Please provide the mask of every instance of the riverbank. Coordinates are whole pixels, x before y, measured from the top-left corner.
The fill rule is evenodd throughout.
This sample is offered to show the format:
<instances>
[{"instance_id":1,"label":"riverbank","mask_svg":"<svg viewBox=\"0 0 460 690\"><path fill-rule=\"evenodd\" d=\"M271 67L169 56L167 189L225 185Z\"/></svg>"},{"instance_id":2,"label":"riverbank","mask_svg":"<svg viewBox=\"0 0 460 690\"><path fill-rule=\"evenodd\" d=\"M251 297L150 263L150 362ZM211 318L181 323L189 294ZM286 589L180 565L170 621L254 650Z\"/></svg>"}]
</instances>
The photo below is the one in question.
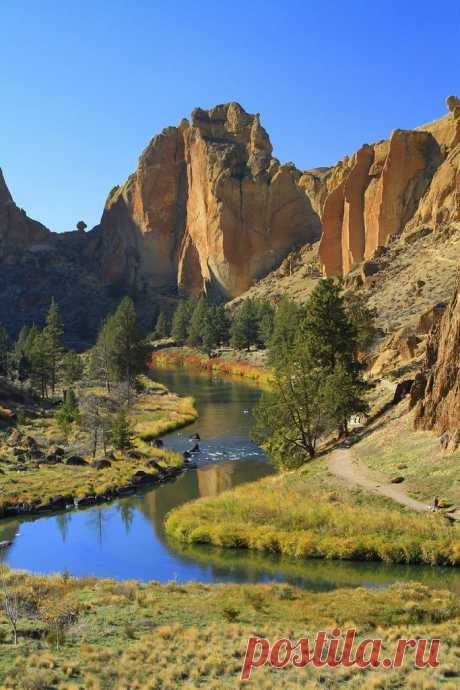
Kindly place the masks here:
<instances>
[{"instance_id":1,"label":"riverbank","mask_svg":"<svg viewBox=\"0 0 460 690\"><path fill-rule=\"evenodd\" d=\"M450 526L442 515L429 513L417 514L384 498L353 487L343 485L329 474L323 460L317 459L299 471L262 479L210 498L203 498L175 509L167 517L166 530L171 537L188 544L208 544L229 548L244 548L280 554L299 559L316 558L372 561L455 566L460 564L460 533L457 526Z\"/></svg>"},{"instance_id":2,"label":"riverbank","mask_svg":"<svg viewBox=\"0 0 460 690\"><path fill-rule=\"evenodd\" d=\"M197 419L198 415L191 398L182 398L170 392L163 386L143 377L137 394L132 404L129 416L133 431L132 448L125 452L111 451L103 458L97 457L94 463L88 441L89 434L76 429L70 442L63 437L53 414L35 414L5 437L0 447L0 517L47 512L110 501L117 497L128 495L144 485L155 485L171 479L185 469L182 456L162 448L150 447L149 441L175 429L188 425ZM91 389L90 393L95 396L103 394L99 389Z\"/></svg>"},{"instance_id":3,"label":"riverbank","mask_svg":"<svg viewBox=\"0 0 460 690\"><path fill-rule=\"evenodd\" d=\"M227 376L244 379L250 382L254 382L262 387L269 386L270 372L265 366L257 366L247 361L245 355L236 351L229 351L218 353L216 357L210 357L193 348L183 347L169 347L165 349L161 349L152 353L151 362L151 367L168 368L182 368L205 372L219 376Z\"/></svg>"},{"instance_id":4,"label":"riverbank","mask_svg":"<svg viewBox=\"0 0 460 690\"><path fill-rule=\"evenodd\" d=\"M272 640L286 637L297 640L307 635L312 638L318 630L357 628L357 638L382 638L384 652L394 652L394 640L420 637L439 638L442 642L439 668L414 669L413 657L409 652L402 667L397 669L322 668L322 684L332 690L346 686L352 690L373 690L392 687L454 690L458 668L460 611L455 595L413 583L393 586L384 590L345 589L322 593L306 592L287 585L208 585L196 584L120 582L90 578L77 579L64 575L42 577L10 572L6 575L6 589L28 604L18 622L18 645L13 645L11 629L2 610L0 614L0 684L12 690L111 690L129 688L168 690L232 689L238 686L248 637L255 635ZM247 687L270 690L281 686L287 690L312 689L317 687L319 670L312 667L276 669L267 666L254 670ZM59 633L59 649L55 645Z\"/></svg>"}]
</instances>

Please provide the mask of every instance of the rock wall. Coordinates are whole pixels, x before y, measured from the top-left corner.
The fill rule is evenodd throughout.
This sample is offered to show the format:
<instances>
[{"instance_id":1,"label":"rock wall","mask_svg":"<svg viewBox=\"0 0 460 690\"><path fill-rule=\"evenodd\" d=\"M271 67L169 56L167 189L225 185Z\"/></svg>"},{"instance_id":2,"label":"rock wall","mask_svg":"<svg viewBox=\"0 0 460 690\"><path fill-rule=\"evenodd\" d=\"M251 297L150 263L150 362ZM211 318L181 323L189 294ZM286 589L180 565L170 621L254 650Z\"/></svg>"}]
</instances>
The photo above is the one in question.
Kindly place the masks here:
<instances>
[{"instance_id":1,"label":"rock wall","mask_svg":"<svg viewBox=\"0 0 460 690\"><path fill-rule=\"evenodd\" d=\"M141 155L136 172L109 194L99 225L85 233L81 223L79 232L53 233L16 206L0 173L0 318L14 334L23 322L42 320L52 295L61 303L74 334L94 333L105 313L127 292L135 297L147 324L157 299L204 292L229 298L237 297L281 264L292 251L320 240L319 256L324 274L338 276L351 273L357 265L372 267L371 258L400 233L420 233L460 223L460 107L456 98L448 98L449 115L415 130L395 130L389 140L366 145L331 168L317 168L301 172L292 164L282 165L273 157L271 142L257 115L247 113L235 102L206 110L194 109L190 122L186 120L155 137Z\"/></svg>"},{"instance_id":2,"label":"rock wall","mask_svg":"<svg viewBox=\"0 0 460 690\"><path fill-rule=\"evenodd\" d=\"M379 249L401 233L413 230L423 225L430 225L433 229L460 221L460 109L455 106L456 101L448 98L450 115L416 130L395 130L388 141L382 141L372 145L365 145L350 158L346 158L329 171L326 182L327 193L319 210L322 223L322 235L319 252L324 274L340 277L353 270L359 263L374 256Z\"/></svg>"},{"instance_id":3,"label":"rock wall","mask_svg":"<svg viewBox=\"0 0 460 690\"><path fill-rule=\"evenodd\" d=\"M217 292L226 297L237 296L276 266L294 248L319 238L320 224L308 198L297 183L300 173L290 166L282 166L272 156L272 148L268 135L260 124L259 116L247 114L236 102L206 110L193 110L190 124L184 120L178 128L170 127L154 139L141 156L137 170L122 187L114 190L108 199L101 222L100 250L103 256L103 273L107 280L123 278L132 286L178 287L182 293Z\"/></svg>"},{"instance_id":4,"label":"rock wall","mask_svg":"<svg viewBox=\"0 0 460 690\"><path fill-rule=\"evenodd\" d=\"M415 418L415 427L419 429L428 429L437 431L441 434L447 433L451 439L450 446L456 448L460 439L460 278L453 299L441 318L434 327L428 340L426 358L424 368L417 378L417 396L413 399L413 403L417 403Z\"/></svg>"}]
</instances>

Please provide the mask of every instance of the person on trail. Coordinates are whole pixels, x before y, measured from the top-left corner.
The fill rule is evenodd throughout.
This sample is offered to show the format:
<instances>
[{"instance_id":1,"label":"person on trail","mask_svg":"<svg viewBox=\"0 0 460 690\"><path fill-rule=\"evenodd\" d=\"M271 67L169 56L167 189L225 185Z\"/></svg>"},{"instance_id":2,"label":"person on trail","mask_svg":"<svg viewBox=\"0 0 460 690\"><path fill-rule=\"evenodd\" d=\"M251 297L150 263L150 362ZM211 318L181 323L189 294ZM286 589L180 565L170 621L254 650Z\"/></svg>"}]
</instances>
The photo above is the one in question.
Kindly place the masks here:
<instances>
[{"instance_id":1,"label":"person on trail","mask_svg":"<svg viewBox=\"0 0 460 690\"><path fill-rule=\"evenodd\" d=\"M439 501L437 497L434 497L433 502L430 508L430 509L432 512L436 512L438 510L439 506Z\"/></svg>"}]
</instances>

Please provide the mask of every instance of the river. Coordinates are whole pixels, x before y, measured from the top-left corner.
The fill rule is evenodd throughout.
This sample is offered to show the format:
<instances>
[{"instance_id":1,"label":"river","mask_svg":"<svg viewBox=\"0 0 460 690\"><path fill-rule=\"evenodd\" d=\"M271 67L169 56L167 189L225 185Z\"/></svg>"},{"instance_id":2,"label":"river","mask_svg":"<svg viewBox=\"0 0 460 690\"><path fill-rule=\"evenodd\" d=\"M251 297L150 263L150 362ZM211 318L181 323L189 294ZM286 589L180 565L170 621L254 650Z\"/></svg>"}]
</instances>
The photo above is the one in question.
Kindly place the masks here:
<instances>
[{"instance_id":1,"label":"river","mask_svg":"<svg viewBox=\"0 0 460 690\"><path fill-rule=\"evenodd\" d=\"M456 569L313 560L298 561L263 554L201 546L188 547L169 540L164 531L165 514L174 507L201 496L212 496L241 483L255 480L273 472L264 452L250 440L253 409L261 394L255 386L232 380L214 378L204 374L158 369L151 376L176 393L194 396L200 417L193 425L164 437L166 447L181 451L191 447L190 434L200 433L200 454L194 457L199 469L185 472L174 481L101 506L36 517L8 519L0 521L0 540L12 540L13 544L2 552L3 559L12 567L45 574L66 571L75 576L89 575L126 579L188 582L258 582L285 581L315 591L334 589L339 586L382 587L398 581L416 580L435 587L445 587L460 593L460 571Z\"/></svg>"}]
</instances>

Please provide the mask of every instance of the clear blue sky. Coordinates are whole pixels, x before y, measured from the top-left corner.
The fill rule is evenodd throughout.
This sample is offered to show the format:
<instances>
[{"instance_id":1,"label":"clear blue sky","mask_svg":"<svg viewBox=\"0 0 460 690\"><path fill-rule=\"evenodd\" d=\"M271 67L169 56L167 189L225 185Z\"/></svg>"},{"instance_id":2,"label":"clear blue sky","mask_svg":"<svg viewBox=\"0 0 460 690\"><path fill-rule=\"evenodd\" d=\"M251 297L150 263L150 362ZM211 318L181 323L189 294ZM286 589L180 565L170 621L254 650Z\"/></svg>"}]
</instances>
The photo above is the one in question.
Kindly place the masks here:
<instances>
[{"instance_id":1,"label":"clear blue sky","mask_svg":"<svg viewBox=\"0 0 460 690\"><path fill-rule=\"evenodd\" d=\"M98 222L108 191L135 169L137 158L152 136L168 125L176 124L196 106L207 107L236 99L250 112L261 112L261 120L271 136L275 155L282 161L292 160L301 168L332 164L364 143L384 138L396 127L411 128L445 114L444 98L452 93L460 96L460 1L340 1L251 0L176 2L172 0L0 0L0 163L14 198L31 215L57 231L71 229L81 217L90 227Z\"/></svg>"}]
</instances>

